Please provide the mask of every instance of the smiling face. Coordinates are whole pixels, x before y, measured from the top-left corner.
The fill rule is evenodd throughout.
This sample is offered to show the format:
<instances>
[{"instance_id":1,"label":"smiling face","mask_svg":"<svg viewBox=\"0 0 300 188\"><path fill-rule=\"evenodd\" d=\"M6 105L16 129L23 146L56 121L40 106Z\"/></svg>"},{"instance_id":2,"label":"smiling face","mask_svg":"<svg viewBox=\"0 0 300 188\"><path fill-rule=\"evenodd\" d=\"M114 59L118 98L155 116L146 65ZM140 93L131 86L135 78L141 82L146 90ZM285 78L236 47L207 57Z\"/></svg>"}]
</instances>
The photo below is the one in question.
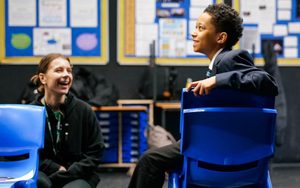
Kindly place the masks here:
<instances>
[{"instance_id":1,"label":"smiling face","mask_svg":"<svg viewBox=\"0 0 300 188\"><path fill-rule=\"evenodd\" d=\"M217 32L215 26L213 25L212 18L208 13L204 12L198 19L196 23L196 27L194 31L191 33L193 41L193 48L195 52L203 53L208 56L209 59L212 59L213 55L221 48L223 47L223 43L220 39L224 33Z\"/></svg>"},{"instance_id":2,"label":"smiling face","mask_svg":"<svg viewBox=\"0 0 300 188\"><path fill-rule=\"evenodd\" d=\"M46 95L62 96L68 93L73 81L72 68L70 62L63 58L59 57L50 62L48 66L47 71L44 73L40 73L39 76L41 82L44 86L45 94Z\"/></svg>"}]
</instances>

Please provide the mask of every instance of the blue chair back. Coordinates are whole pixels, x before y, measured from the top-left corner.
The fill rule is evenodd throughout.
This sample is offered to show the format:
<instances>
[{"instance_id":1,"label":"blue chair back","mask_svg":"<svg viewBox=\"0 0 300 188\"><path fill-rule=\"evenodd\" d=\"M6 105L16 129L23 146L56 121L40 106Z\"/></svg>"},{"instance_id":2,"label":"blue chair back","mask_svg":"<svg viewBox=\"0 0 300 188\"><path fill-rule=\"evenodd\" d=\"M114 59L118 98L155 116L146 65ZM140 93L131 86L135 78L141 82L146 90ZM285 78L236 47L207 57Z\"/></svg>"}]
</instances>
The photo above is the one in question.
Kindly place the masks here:
<instances>
[{"instance_id":1,"label":"blue chair back","mask_svg":"<svg viewBox=\"0 0 300 188\"><path fill-rule=\"evenodd\" d=\"M209 95L199 96L194 96L193 92L187 92L185 88L182 90L181 101L181 105L182 103L181 109L185 109L205 107L250 107L265 108L269 108L273 109L274 107L275 97L271 96L257 95L252 93L244 92L239 90L227 89L213 89Z\"/></svg>"},{"instance_id":2,"label":"blue chair back","mask_svg":"<svg viewBox=\"0 0 300 188\"><path fill-rule=\"evenodd\" d=\"M8 186L15 187L35 187L38 170L38 150L44 147L45 116L45 108L40 106L17 104L0 104L0 170L0 187Z\"/></svg>"},{"instance_id":3,"label":"blue chair back","mask_svg":"<svg viewBox=\"0 0 300 188\"><path fill-rule=\"evenodd\" d=\"M182 93L180 126L181 134L181 152L184 156L184 163L183 172L184 174L183 187L187 187L188 184L211 187L238 187L256 184L256 187L270 187L268 168L268 162L274 151L276 111L274 107L275 98L270 96L262 96L229 89L215 89L208 95L197 97L196 98L192 92L188 92L184 89Z\"/></svg>"}]
</instances>

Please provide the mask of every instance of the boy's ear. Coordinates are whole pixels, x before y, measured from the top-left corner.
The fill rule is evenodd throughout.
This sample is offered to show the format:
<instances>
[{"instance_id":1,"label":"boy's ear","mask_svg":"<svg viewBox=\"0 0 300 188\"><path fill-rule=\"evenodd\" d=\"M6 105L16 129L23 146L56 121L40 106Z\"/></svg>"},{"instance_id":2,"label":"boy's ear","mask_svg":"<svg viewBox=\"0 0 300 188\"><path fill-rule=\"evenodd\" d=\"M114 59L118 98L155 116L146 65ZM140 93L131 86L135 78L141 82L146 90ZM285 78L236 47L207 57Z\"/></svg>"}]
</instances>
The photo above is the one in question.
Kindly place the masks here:
<instances>
[{"instance_id":1,"label":"boy's ear","mask_svg":"<svg viewBox=\"0 0 300 188\"><path fill-rule=\"evenodd\" d=\"M219 44L225 44L227 40L228 35L227 34L226 32L222 32L218 34L217 41Z\"/></svg>"}]
</instances>

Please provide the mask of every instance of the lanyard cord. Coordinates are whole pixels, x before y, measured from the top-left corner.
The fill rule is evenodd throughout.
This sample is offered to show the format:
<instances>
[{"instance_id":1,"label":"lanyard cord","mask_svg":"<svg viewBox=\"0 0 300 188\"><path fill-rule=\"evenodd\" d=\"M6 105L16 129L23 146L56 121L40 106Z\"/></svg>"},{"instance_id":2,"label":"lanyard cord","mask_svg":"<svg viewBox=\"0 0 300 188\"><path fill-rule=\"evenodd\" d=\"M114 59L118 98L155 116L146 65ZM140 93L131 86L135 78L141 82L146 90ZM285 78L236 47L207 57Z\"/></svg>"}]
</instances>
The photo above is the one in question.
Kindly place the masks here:
<instances>
[{"instance_id":1,"label":"lanyard cord","mask_svg":"<svg viewBox=\"0 0 300 188\"><path fill-rule=\"evenodd\" d=\"M61 112L53 112L56 119L57 119L56 132L56 142L54 142L54 139L52 131L51 124L48 114L47 109L46 111L46 118L48 129L50 133L50 135L53 151L55 155L57 154L57 150L56 147L60 141L61 133L62 129L61 122ZM48 105L45 102L45 98L44 101L44 105Z\"/></svg>"}]
</instances>

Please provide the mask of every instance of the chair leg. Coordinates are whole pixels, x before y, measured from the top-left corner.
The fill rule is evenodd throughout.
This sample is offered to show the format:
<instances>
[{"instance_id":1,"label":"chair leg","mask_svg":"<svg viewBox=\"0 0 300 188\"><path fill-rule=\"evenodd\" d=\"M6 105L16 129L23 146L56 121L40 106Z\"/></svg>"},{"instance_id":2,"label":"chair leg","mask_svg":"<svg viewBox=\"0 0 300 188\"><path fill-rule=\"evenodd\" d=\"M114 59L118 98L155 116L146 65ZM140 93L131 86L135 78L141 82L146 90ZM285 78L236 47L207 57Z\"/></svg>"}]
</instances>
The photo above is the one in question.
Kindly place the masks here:
<instances>
[{"instance_id":1,"label":"chair leg","mask_svg":"<svg viewBox=\"0 0 300 188\"><path fill-rule=\"evenodd\" d=\"M267 179L267 188L272 188L272 184L269 170L268 172Z\"/></svg>"},{"instance_id":2,"label":"chair leg","mask_svg":"<svg viewBox=\"0 0 300 188\"><path fill-rule=\"evenodd\" d=\"M269 171L267 171L265 177L262 179L260 181L257 185L256 187L259 188L272 188L272 184Z\"/></svg>"},{"instance_id":3,"label":"chair leg","mask_svg":"<svg viewBox=\"0 0 300 188\"><path fill-rule=\"evenodd\" d=\"M179 177L178 173L174 172L170 172L169 175L168 184L168 188L180 188L180 184Z\"/></svg>"}]
</instances>

